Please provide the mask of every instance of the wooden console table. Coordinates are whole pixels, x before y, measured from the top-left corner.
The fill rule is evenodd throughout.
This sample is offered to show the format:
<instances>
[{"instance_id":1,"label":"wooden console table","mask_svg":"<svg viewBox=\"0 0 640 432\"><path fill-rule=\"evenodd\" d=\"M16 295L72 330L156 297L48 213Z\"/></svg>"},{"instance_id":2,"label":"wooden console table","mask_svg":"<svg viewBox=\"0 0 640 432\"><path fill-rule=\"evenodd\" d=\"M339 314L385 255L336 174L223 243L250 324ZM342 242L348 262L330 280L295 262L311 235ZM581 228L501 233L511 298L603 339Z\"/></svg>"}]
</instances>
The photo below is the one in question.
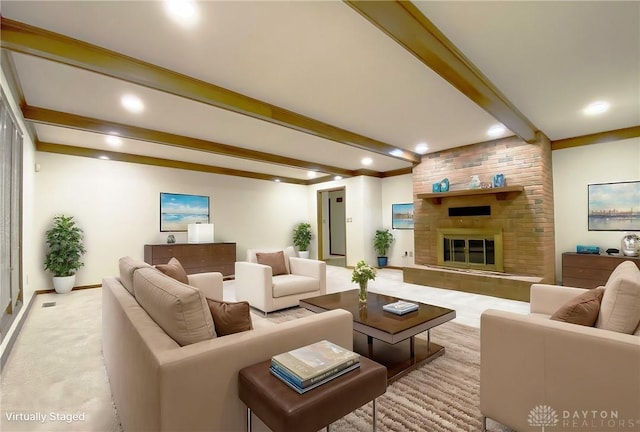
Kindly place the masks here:
<instances>
[{"instance_id":1,"label":"wooden console table","mask_svg":"<svg viewBox=\"0 0 640 432\"><path fill-rule=\"evenodd\" d=\"M187 274L201 273L206 272L220 272L223 276L228 277L233 275L235 271L234 267L236 259L236 243L176 243L174 244L152 244L144 245L144 261L152 265L167 263L172 257L178 259L184 268Z\"/></svg>"},{"instance_id":2,"label":"wooden console table","mask_svg":"<svg viewBox=\"0 0 640 432\"><path fill-rule=\"evenodd\" d=\"M633 261L640 269L640 257L634 257L618 255L580 254L572 252L567 252L562 254L562 284L566 286L585 288L595 288L605 285L612 271L623 261Z\"/></svg>"}]
</instances>

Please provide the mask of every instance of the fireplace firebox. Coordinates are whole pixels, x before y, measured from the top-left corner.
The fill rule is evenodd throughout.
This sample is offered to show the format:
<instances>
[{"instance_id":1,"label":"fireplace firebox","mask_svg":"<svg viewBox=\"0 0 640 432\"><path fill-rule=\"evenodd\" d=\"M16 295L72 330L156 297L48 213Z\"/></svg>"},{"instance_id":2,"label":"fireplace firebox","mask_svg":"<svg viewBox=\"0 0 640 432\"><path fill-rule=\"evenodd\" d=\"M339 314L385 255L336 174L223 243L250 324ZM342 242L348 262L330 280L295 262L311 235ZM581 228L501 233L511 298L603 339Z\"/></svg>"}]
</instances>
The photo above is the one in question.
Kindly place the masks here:
<instances>
[{"instance_id":1,"label":"fireplace firebox","mask_svg":"<svg viewBox=\"0 0 640 432\"><path fill-rule=\"evenodd\" d=\"M437 229L437 237L438 265L460 268L504 272L503 259L502 230L457 228Z\"/></svg>"}]
</instances>

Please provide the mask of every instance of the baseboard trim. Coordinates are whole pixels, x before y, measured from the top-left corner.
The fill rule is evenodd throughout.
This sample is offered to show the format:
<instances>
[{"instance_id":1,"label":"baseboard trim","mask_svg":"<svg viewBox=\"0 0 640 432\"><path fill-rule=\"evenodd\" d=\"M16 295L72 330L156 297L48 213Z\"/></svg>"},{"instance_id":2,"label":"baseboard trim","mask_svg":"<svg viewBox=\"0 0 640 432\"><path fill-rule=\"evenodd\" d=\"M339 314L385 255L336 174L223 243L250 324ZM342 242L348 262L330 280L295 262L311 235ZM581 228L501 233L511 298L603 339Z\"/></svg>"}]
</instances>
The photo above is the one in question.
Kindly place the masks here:
<instances>
[{"instance_id":1,"label":"baseboard trim","mask_svg":"<svg viewBox=\"0 0 640 432\"><path fill-rule=\"evenodd\" d=\"M72 291L77 291L87 289L99 288L103 285L99 284L91 284L93 285L76 286L72 288ZM55 289L48 289L46 290L37 290L36 289L35 294L42 294L55 293Z\"/></svg>"},{"instance_id":2,"label":"baseboard trim","mask_svg":"<svg viewBox=\"0 0 640 432\"><path fill-rule=\"evenodd\" d=\"M25 309L19 321L17 322L15 330L9 337L6 347L0 357L0 373L2 373L16 340L29 313L31 308L35 301L36 295L34 294L31 298L28 304L24 305Z\"/></svg>"}]
</instances>

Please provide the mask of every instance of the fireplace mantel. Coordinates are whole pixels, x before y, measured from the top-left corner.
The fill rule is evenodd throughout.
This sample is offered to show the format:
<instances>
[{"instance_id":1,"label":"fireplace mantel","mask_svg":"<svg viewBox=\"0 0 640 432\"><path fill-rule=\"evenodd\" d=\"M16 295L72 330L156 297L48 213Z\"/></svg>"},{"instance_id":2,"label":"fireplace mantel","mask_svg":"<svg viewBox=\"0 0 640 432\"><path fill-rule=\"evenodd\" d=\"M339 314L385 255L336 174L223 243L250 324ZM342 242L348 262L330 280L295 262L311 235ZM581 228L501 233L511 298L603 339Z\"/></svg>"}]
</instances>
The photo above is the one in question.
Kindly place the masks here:
<instances>
[{"instance_id":1,"label":"fireplace mantel","mask_svg":"<svg viewBox=\"0 0 640 432\"><path fill-rule=\"evenodd\" d=\"M496 188L476 189L472 189L434 193L423 193L417 194L417 199L427 199L432 201L432 203L437 205L441 204L443 198L454 197L474 196L481 195L495 195L497 200L505 200L523 192L524 190L524 186L518 185L510 186Z\"/></svg>"}]
</instances>

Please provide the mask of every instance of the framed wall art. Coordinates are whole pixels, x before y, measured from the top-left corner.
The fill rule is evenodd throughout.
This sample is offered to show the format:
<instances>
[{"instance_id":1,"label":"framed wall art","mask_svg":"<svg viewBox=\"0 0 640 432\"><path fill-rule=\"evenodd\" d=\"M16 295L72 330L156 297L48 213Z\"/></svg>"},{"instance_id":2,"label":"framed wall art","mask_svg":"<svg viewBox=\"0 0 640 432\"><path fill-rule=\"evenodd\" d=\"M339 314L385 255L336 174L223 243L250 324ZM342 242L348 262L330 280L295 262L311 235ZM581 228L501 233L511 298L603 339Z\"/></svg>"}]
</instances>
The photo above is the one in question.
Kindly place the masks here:
<instances>
[{"instance_id":1,"label":"framed wall art","mask_svg":"<svg viewBox=\"0 0 640 432\"><path fill-rule=\"evenodd\" d=\"M392 204L392 229L414 229L414 203L405 203L403 204Z\"/></svg>"},{"instance_id":2,"label":"framed wall art","mask_svg":"<svg viewBox=\"0 0 640 432\"><path fill-rule=\"evenodd\" d=\"M160 192L160 232L186 232L188 224L201 223L209 223L210 217L210 200L208 196L190 195L184 194L166 193Z\"/></svg>"},{"instance_id":3,"label":"framed wall art","mask_svg":"<svg viewBox=\"0 0 640 432\"><path fill-rule=\"evenodd\" d=\"M588 231L640 231L640 181L630 181L624 182L597 184L588 184Z\"/></svg>"}]
</instances>

